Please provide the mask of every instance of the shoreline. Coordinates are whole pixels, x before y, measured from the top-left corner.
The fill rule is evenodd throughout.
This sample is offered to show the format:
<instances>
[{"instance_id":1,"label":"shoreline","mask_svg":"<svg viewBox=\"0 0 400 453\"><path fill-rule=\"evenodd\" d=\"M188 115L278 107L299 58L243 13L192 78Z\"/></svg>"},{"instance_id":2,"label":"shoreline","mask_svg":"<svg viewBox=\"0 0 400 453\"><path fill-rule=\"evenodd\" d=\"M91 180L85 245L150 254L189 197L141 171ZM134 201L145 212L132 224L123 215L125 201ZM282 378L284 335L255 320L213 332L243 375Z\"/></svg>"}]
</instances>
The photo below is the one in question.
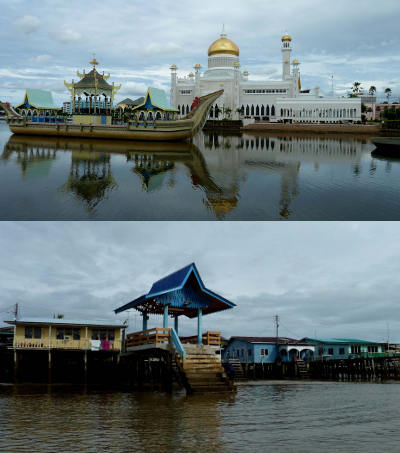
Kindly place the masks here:
<instances>
[{"instance_id":1,"label":"shoreline","mask_svg":"<svg viewBox=\"0 0 400 453\"><path fill-rule=\"evenodd\" d=\"M240 130L245 133L250 132L277 132L300 133L308 132L309 133L319 134L323 133L342 134L378 135L381 135L382 131L380 124L374 125L362 125L354 124L350 125L338 124L315 124L299 123L295 124L283 123L255 123L242 127Z\"/></svg>"}]
</instances>

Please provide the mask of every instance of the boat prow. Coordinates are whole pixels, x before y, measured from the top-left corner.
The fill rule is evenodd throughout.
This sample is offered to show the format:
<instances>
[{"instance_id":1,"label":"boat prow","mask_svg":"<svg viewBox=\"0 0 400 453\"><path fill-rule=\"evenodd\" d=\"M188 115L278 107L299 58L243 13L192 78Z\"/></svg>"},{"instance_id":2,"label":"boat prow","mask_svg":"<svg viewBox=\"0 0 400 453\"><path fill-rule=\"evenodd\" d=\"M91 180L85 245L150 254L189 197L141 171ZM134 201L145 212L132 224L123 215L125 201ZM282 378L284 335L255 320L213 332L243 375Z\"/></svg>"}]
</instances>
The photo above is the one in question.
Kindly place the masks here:
<instances>
[{"instance_id":1,"label":"boat prow","mask_svg":"<svg viewBox=\"0 0 400 453\"><path fill-rule=\"evenodd\" d=\"M376 150L373 151L374 154L382 156L385 155L393 157L400 157L400 137L381 137L377 138L373 138L372 143L376 146Z\"/></svg>"}]
</instances>

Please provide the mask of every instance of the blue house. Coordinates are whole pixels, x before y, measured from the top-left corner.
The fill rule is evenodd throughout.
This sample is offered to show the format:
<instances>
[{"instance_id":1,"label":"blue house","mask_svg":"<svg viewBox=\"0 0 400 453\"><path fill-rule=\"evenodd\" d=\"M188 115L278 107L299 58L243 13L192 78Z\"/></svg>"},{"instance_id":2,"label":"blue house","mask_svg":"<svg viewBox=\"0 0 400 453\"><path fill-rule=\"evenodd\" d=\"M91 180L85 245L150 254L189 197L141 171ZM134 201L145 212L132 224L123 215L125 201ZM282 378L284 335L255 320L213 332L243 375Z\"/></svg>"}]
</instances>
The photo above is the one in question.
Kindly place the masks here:
<instances>
[{"instance_id":1,"label":"blue house","mask_svg":"<svg viewBox=\"0 0 400 453\"><path fill-rule=\"evenodd\" d=\"M165 91L152 87L148 88L148 89L143 102L140 104L132 108L135 118L140 121L147 120L145 121L164 120L174 120L176 114L180 111L171 106L168 101Z\"/></svg>"},{"instance_id":2,"label":"blue house","mask_svg":"<svg viewBox=\"0 0 400 453\"><path fill-rule=\"evenodd\" d=\"M227 362L232 358L238 359L243 363L275 363L278 359L284 362L290 362L299 359L312 360L314 352L314 346L295 339L278 337L278 339L275 337L231 337L223 351L223 361Z\"/></svg>"},{"instance_id":3,"label":"blue house","mask_svg":"<svg viewBox=\"0 0 400 453\"><path fill-rule=\"evenodd\" d=\"M315 360L334 360L361 357L372 357L383 352L381 344L364 340L343 338L313 338L305 337L302 341L315 347L315 354L314 356Z\"/></svg>"}]
</instances>

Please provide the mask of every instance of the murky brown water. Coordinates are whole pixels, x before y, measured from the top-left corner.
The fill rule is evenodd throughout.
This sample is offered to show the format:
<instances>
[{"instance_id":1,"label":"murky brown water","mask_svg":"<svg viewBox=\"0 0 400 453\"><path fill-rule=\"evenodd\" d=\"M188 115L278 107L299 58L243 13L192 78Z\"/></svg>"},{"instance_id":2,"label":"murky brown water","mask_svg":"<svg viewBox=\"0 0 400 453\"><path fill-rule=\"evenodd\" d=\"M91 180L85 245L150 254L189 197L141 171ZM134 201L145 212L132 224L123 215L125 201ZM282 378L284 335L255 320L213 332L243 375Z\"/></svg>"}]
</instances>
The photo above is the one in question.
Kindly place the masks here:
<instances>
[{"instance_id":1,"label":"murky brown water","mask_svg":"<svg viewBox=\"0 0 400 453\"><path fill-rule=\"evenodd\" d=\"M199 395L190 397L180 394L114 392L52 386L0 386L0 452L7 452L70 452L74 451L97 452L101 451L124 452L262 452L270 451L307 452L334 451L353 452L400 451L400 383L373 384L322 382L269 382L240 386L236 395Z\"/></svg>"}]
</instances>

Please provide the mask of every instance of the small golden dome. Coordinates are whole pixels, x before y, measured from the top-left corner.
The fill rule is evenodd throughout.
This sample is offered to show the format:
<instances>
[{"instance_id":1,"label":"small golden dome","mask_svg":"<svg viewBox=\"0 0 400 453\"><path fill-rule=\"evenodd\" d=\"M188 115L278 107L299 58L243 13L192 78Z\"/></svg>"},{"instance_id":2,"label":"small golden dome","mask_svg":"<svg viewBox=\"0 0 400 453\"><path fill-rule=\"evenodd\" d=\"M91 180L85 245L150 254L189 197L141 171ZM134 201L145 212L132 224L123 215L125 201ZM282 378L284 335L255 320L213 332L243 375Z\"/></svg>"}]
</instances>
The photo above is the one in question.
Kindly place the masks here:
<instances>
[{"instance_id":1,"label":"small golden dome","mask_svg":"<svg viewBox=\"0 0 400 453\"><path fill-rule=\"evenodd\" d=\"M298 60L296 59L295 58L292 62L292 64L296 64L294 65L299 64L300 64Z\"/></svg>"},{"instance_id":2,"label":"small golden dome","mask_svg":"<svg viewBox=\"0 0 400 453\"><path fill-rule=\"evenodd\" d=\"M197 64L193 67L196 69L200 69L201 67L201 65L199 64Z\"/></svg>"},{"instance_id":3,"label":"small golden dome","mask_svg":"<svg viewBox=\"0 0 400 453\"><path fill-rule=\"evenodd\" d=\"M210 56L218 54L228 54L232 55L239 56L239 49L237 45L232 41L223 35L219 39L213 42L210 46L208 50L208 56Z\"/></svg>"},{"instance_id":4,"label":"small golden dome","mask_svg":"<svg viewBox=\"0 0 400 453\"><path fill-rule=\"evenodd\" d=\"M170 69L177 69L177 66L174 64L173 64Z\"/></svg>"},{"instance_id":5,"label":"small golden dome","mask_svg":"<svg viewBox=\"0 0 400 453\"><path fill-rule=\"evenodd\" d=\"M93 65L95 67L97 65L99 65L99 63L96 59L95 57L89 64Z\"/></svg>"},{"instance_id":6,"label":"small golden dome","mask_svg":"<svg viewBox=\"0 0 400 453\"><path fill-rule=\"evenodd\" d=\"M243 73L243 74L247 76L249 73L246 69Z\"/></svg>"},{"instance_id":7,"label":"small golden dome","mask_svg":"<svg viewBox=\"0 0 400 453\"><path fill-rule=\"evenodd\" d=\"M290 42L292 41L292 37L290 35L286 34L282 37L282 42L288 41Z\"/></svg>"},{"instance_id":8,"label":"small golden dome","mask_svg":"<svg viewBox=\"0 0 400 453\"><path fill-rule=\"evenodd\" d=\"M235 67L239 67L240 65L240 64L237 60L234 64Z\"/></svg>"},{"instance_id":9,"label":"small golden dome","mask_svg":"<svg viewBox=\"0 0 400 453\"><path fill-rule=\"evenodd\" d=\"M194 76L193 72L190 72L188 76L190 77L194 77Z\"/></svg>"}]
</instances>

